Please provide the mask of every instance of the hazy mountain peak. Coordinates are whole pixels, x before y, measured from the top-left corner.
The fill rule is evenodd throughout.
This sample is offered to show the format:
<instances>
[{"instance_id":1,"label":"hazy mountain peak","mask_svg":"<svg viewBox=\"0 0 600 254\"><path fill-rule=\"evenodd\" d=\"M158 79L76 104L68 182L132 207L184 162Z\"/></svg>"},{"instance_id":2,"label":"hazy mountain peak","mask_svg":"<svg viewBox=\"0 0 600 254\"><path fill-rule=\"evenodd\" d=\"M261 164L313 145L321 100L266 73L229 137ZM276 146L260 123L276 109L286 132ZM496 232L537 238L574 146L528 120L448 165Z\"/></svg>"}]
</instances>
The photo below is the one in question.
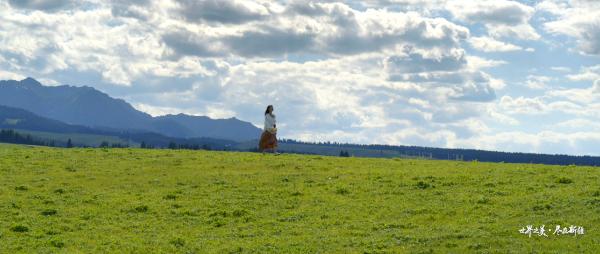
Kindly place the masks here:
<instances>
[{"instance_id":1,"label":"hazy mountain peak","mask_svg":"<svg viewBox=\"0 0 600 254\"><path fill-rule=\"evenodd\" d=\"M34 79L30 77L28 77L20 81L21 84L25 86L41 87L42 85L41 83Z\"/></svg>"}]
</instances>

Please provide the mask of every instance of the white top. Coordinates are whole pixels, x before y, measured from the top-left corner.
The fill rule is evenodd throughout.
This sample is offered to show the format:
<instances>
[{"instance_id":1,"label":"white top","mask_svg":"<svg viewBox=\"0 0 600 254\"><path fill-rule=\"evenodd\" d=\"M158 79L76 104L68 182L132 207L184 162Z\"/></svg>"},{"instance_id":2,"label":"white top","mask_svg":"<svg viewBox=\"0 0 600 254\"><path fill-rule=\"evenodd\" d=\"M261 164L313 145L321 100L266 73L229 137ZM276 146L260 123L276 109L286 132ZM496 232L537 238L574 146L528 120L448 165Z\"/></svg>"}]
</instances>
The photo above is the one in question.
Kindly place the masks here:
<instances>
[{"instance_id":1,"label":"white top","mask_svg":"<svg viewBox=\"0 0 600 254\"><path fill-rule=\"evenodd\" d=\"M264 129L266 131L272 128L275 128L276 126L276 122L275 115L267 114L265 114Z\"/></svg>"}]
</instances>

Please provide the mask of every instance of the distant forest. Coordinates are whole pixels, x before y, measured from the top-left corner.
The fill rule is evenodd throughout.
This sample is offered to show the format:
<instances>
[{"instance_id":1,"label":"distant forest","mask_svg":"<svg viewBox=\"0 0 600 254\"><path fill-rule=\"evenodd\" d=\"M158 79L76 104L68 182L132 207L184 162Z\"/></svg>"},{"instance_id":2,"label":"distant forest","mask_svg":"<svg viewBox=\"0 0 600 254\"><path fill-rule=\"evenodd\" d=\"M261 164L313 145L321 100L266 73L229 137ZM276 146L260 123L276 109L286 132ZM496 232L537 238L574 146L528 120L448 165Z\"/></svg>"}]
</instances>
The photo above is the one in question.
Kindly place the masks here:
<instances>
[{"instance_id":1,"label":"distant forest","mask_svg":"<svg viewBox=\"0 0 600 254\"><path fill-rule=\"evenodd\" d=\"M279 139L280 152L348 157L374 157L391 158L395 157L443 160L519 163L547 164L552 165L577 165L600 166L600 157L592 156L576 156L572 155L524 153L491 151L468 149L457 149L408 146L378 145L367 145L331 142L306 142L289 139ZM136 137L141 143L140 148L151 149L157 148L203 150L238 151L247 151L254 152L258 151L253 142L237 143L232 141L203 139L174 139L167 144L162 145L164 139L160 142L152 140L152 136L141 135ZM28 134L22 134L13 130L0 130L0 142L7 143L73 148L75 140L62 141L58 140L40 139ZM128 146L123 144L113 144L103 141L96 147L105 148L122 148ZM144 138L148 138L147 142Z\"/></svg>"},{"instance_id":2,"label":"distant forest","mask_svg":"<svg viewBox=\"0 0 600 254\"><path fill-rule=\"evenodd\" d=\"M33 145L46 146L55 146L55 143L46 141L40 140L31 136L32 135L24 135L19 133L12 130L0 130L0 142L6 143L21 144Z\"/></svg>"},{"instance_id":3,"label":"distant forest","mask_svg":"<svg viewBox=\"0 0 600 254\"><path fill-rule=\"evenodd\" d=\"M374 145L368 145L328 142L305 142L289 139L285 139L278 142L281 144L297 144L308 145L318 147L325 147L338 148L337 153L343 157L353 156L347 153L352 150L367 150L384 152L385 151L393 151L400 155L408 157L416 157L429 159L450 160L493 162L520 163L548 164L555 165L577 165L600 166L600 157L594 156L580 156L556 154L542 154L530 153L508 152L490 151L471 149L461 149L439 148L412 146Z\"/></svg>"}]
</instances>

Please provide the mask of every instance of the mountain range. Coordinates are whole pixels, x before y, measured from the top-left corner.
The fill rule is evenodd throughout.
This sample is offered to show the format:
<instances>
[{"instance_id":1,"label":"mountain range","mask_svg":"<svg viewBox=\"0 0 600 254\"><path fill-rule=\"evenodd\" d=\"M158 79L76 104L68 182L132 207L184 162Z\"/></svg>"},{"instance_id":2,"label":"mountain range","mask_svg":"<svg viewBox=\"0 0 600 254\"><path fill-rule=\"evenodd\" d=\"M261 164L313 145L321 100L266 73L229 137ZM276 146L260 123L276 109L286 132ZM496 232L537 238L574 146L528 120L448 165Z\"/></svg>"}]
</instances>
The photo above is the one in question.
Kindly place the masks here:
<instances>
[{"instance_id":1,"label":"mountain range","mask_svg":"<svg viewBox=\"0 0 600 254\"><path fill-rule=\"evenodd\" d=\"M104 142L110 142L114 145L124 146L143 147L153 147L162 148L171 146L173 144L188 148L201 147L208 149L227 150L235 146L239 143L229 140L206 137L192 138L181 138L171 137L156 133L136 130L119 130L99 129L83 126L64 123L60 121L39 116L23 109L4 106L0 106L0 130L16 131L12 133L25 137L30 136L30 141L36 141L28 144L37 144L41 143L50 144L54 144L51 146L65 146L68 139L72 139L75 146L91 146L95 147L100 145ZM244 143L256 143L253 141L248 141ZM3 140L11 142L10 140Z\"/></svg>"},{"instance_id":2,"label":"mountain range","mask_svg":"<svg viewBox=\"0 0 600 254\"><path fill-rule=\"evenodd\" d=\"M251 140L259 138L261 130L252 124L235 118L223 119L214 119L204 116L196 116L181 114L154 117L146 113L139 111L122 99L116 99L91 87L85 86L79 87L66 85L56 86L44 86L34 78L27 78L21 81L11 80L0 81L0 105L23 109L46 119L59 121L65 124L91 128L95 130L113 130L156 133L175 138L198 138L202 137L229 140L238 142Z\"/></svg>"}]
</instances>

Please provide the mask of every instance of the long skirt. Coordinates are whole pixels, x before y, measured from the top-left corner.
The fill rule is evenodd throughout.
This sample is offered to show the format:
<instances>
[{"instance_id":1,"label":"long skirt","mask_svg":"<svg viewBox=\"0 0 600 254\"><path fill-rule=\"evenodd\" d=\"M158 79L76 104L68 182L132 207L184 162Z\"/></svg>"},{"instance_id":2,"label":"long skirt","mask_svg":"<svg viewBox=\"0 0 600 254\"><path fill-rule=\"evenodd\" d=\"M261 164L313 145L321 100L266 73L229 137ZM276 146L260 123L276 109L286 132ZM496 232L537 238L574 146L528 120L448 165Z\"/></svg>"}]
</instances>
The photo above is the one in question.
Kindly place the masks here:
<instances>
[{"instance_id":1,"label":"long skirt","mask_svg":"<svg viewBox=\"0 0 600 254\"><path fill-rule=\"evenodd\" d=\"M259 151L263 151L266 149L272 149L277 148L278 144L277 145L277 140L276 135L268 131L263 131L263 132L260 138L259 145Z\"/></svg>"}]
</instances>

